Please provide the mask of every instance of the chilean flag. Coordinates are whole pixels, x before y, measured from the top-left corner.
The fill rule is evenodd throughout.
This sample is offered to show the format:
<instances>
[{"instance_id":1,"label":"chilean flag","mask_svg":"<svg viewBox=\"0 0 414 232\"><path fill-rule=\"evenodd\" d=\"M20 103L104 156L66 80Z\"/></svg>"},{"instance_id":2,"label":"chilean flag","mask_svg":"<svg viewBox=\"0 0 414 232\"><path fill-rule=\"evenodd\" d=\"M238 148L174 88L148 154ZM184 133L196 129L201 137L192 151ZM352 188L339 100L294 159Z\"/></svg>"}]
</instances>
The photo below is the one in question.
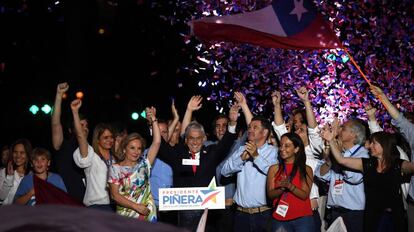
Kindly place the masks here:
<instances>
[{"instance_id":1,"label":"chilean flag","mask_svg":"<svg viewBox=\"0 0 414 232\"><path fill-rule=\"evenodd\" d=\"M273 0L272 4L266 7L256 11L233 15L217 17L209 17L196 20L189 22L194 34L202 41L224 41L240 43L248 43L265 47L270 47L290 49L315 49L336 48L342 46L335 34L325 22L313 4L312 0Z\"/></svg>"},{"instance_id":2,"label":"chilean flag","mask_svg":"<svg viewBox=\"0 0 414 232\"><path fill-rule=\"evenodd\" d=\"M60 204L76 206L85 206L80 202L79 202L75 199L74 199L65 192L53 185L41 179L35 175L33 175L33 184L34 184L36 204L38 205L43 204Z\"/></svg>"}]
</instances>

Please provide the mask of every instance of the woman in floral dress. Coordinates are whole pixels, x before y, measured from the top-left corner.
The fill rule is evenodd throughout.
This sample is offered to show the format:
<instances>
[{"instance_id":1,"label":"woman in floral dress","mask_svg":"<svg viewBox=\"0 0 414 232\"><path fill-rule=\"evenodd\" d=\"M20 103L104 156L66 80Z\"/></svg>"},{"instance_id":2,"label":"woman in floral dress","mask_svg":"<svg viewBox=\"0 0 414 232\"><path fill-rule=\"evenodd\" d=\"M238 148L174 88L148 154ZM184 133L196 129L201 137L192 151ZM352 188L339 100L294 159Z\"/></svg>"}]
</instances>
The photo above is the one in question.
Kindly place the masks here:
<instances>
[{"instance_id":1,"label":"woman in floral dress","mask_svg":"<svg viewBox=\"0 0 414 232\"><path fill-rule=\"evenodd\" d=\"M149 179L151 166L154 161L160 145L161 139L160 133L157 121L155 117L155 108L152 108L147 111L147 116L152 124L153 134L153 141L149 149L146 157L144 157L143 152L145 148L145 140L137 133L132 133L123 140L119 149L116 153L119 160L117 164L112 165L109 170L108 182L110 186L111 197L117 203L116 212L121 215L151 222L156 222L156 209L150 189Z\"/></svg>"}]
</instances>

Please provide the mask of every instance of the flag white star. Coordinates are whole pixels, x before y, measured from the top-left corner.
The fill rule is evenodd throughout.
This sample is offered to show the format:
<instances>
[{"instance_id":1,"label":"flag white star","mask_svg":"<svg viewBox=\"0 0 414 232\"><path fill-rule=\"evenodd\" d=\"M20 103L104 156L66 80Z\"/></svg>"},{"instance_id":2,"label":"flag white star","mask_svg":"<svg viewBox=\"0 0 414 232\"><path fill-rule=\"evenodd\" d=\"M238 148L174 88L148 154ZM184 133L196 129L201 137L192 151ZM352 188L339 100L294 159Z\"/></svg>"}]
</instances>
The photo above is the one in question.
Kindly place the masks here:
<instances>
[{"instance_id":1,"label":"flag white star","mask_svg":"<svg viewBox=\"0 0 414 232\"><path fill-rule=\"evenodd\" d=\"M290 13L290 15L291 15L295 14L297 17L299 22L300 22L302 15L303 14L309 11L305 8L304 8L303 4L303 0L298 0L300 1L293 0L294 2L295 7L294 8Z\"/></svg>"}]
</instances>

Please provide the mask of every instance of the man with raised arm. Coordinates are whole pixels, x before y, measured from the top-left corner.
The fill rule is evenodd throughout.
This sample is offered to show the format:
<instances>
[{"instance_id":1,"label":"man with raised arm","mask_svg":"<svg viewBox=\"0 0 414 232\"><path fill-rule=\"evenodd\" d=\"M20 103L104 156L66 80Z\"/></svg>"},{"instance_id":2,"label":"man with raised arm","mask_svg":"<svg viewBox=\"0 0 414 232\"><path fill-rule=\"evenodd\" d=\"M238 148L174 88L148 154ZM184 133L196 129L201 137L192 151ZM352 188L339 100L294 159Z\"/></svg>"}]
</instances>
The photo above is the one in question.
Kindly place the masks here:
<instances>
[{"instance_id":1,"label":"man with raised arm","mask_svg":"<svg viewBox=\"0 0 414 232\"><path fill-rule=\"evenodd\" d=\"M345 168L336 163L333 163L329 157L325 157L325 162L317 166L315 173L316 176L330 183L327 205L331 212L331 220L327 221L330 225L340 215L343 219L346 227L348 231L363 231L363 222L365 203L365 197L363 179L363 175L359 172ZM344 157L363 158L368 158L368 152L365 148L364 145L366 137L365 132L365 128L357 119L351 119L343 124L339 131L338 141L342 146L342 154ZM333 131L337 133L336 129L339 123L334 123L335 125ZM326 149L333 149L333 147L327 144ZM329 143L337 142L333 140Z\"/></svg>"},{"instance_id":2,"label":"man with raised arm","mask_svg":"<svg viewBox=\"0 0 414 232\"><path fill-rule=\"evenodd\" d=\"M80 202L84 201L83 200L86 188L85 185L85 175L83 169L78 167L73 160L73 152L78 148L78 144L73 127L69 129L70 138L65 139L63 129L61 122L61 114L62 110L61 107L63 95L68 91L69 87L67 82L57 84L57 88L54 106L51 119L52 135L52 143L55 151L53 157L57 171L62 178L66 186L69 195ZM88 122L85 118L81 116L80 123L85 134L88 134Z\"/></svg>"}]
</instances>

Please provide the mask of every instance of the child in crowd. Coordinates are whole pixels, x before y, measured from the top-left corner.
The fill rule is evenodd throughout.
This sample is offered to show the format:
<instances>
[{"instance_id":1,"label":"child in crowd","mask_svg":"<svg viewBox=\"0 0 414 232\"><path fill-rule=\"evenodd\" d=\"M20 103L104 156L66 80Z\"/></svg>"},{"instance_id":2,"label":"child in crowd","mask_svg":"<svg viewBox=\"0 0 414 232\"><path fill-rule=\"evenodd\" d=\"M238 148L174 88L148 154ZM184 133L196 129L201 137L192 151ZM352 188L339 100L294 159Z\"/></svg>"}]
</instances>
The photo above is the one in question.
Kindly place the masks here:
<instances>
[{"instance_id":1,"label":"child in crowd","mask_svg":"<svg viewBox=\"0 0 414 232\"><path fill-rule=\"evenodd\" d=\"M21 182L16 192L15 197L15 203L22 205L36 205L35 193L33 181L34 175L41 179L46 181L52 184L63 191L67 192L66 188L61 177L57 174L48 171L50 165L51 159L51 155L49 151L43 148L35 148L32 153L31 158L31 162L33 171L24 177Z\"/></svg>"}]
</instances>

